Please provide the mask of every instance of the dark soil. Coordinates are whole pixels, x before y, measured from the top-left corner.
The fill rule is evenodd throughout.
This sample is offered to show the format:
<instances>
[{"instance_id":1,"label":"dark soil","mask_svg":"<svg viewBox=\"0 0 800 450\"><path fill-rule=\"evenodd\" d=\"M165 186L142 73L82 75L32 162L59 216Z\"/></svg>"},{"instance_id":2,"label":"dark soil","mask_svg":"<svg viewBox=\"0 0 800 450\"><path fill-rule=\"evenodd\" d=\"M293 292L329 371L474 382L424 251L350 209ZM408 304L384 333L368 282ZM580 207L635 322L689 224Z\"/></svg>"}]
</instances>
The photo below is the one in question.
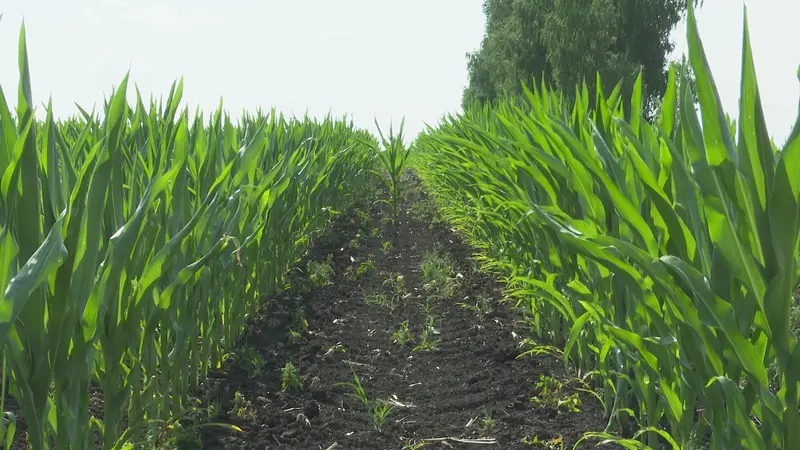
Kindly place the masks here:
<instances>
[{"instance_id":1,"label":"dark soil","mask_svg":"<svg viewBox=\"0 0 800 450\"><path fill-rule=\"evenodd\" d=\"M424 448L478 448L524 449L548 447L526 444L523 440L545 441L562 437L567 449L586 431L600 431L606 426L600 401L569 386L558 394L561 398L577 393L581 401L580 412L559 411L558 407L537 405L530 400L540 376L551 376L563 381L568 379L561 358L544 355L519 357L521 339L528 335L526 324L503 300L502 286L491 277L479 271L470 247L438 219L413 175L405 183L411 186L397 223L388 223L386 209L380 202L342 216L326 240L315 245L306 260L330 263L335 273L327 286L309 287L305 261L292 274L292 288L268 302L262 316L255 320L241 345L259 354L264 363L260 371L245 371L245 363L259 358L232 359L221 371L210 374L203 401L214 406L217 413L210 420L238 425L242 433L216 427L202 428L203 449L401 449L424 443ZM453 262L456 288L447 298L438 298L426 288L421 266L425 252L438 249ZM355 371L369 400L398 401L379 433L365 404L350 395ZM389 307L365 302L365 295L397 292L383 283L394 278L403 275L406 295L392 313ZM437 347L434 351L414 350L426 321L425 303L435 320ZM303 385L302 390L281 392L281 367L290 362L298 369ZM391 336L405 320L416 340L407 346L394 343ZM302 342L290 341L290 329L302 330L301 318L308 320ZM233 404L237 392L248 405L244 414L237 415ZM473 304L484 299L490 307L479 313L458 303ZM366 261L373 261L375 269L361 274L355 270ZM492 444L464 443L455 439L492 439ZM393 246L385 252L385 241Z\"/></svg>"}]
</instances>

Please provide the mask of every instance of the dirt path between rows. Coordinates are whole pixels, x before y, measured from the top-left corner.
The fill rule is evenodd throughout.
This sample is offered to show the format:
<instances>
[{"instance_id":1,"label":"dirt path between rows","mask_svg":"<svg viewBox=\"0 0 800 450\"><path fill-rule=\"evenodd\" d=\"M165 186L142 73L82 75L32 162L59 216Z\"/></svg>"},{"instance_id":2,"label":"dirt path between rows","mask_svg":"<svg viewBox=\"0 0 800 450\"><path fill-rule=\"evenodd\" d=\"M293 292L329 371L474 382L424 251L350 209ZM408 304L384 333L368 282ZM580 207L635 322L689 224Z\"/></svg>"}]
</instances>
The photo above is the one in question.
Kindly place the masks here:
<instances>
[{"instance_id":1,"label":"dirt path between rows","mask_svg":"<svg viewBox=\"0 0 800 450\"><path fill-rule=\"evenodd\" d=\"M313 250L291 277L293 288L270 301L262 316L255 320L240 349L223 370L211 374L204 400L214 406L214 421L236 424L243 432L206 427L202 433L203 449L443 449L447 448L494 449L569 448L584 432L604 429L600 401L569 386L549 396L537 382L548 384L551 389L567 379L561 359L550 355L516 357L526 349L519 342L528 335L525 321L503 299L501 284L480 271L470 249L440 220L414 175L405 180L410 188L398 223L387 221L386 209L374 201L339 218L333 232ZM354 373L358 376L368 403L353 395ZM282 377L288 383L300 380L301 388L282 391ZM287 362L297 370L297 379L291 375ZM381 422L381 409L392 408Z\"/></svg>"}]
</instances>

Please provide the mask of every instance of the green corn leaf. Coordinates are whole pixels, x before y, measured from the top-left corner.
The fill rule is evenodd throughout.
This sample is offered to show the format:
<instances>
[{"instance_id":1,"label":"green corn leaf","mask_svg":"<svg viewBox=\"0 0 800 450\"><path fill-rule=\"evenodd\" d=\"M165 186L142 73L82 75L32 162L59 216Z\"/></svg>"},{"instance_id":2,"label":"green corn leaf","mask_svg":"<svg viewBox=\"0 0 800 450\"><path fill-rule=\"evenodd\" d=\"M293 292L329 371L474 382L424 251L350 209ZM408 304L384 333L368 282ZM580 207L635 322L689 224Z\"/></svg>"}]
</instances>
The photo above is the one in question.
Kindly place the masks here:
<instances>
[{"instance_id":1,"label":"green corn leaf","mask_svg":"<svg viewBox=\"0 0 800 450\"><path fill-rule=\"evenodd\" d=\"M767 199L770 197L774 174L774 158L761 104L760 93L758 89L750 39L747 17L747 10L745 5L744 12L744 23L741 86L740 96L741 100L739 119L739 159L743 173L749 182L759 205L758 209L761 213L767 209Z\"/></svg>"},{"instance_id":2,"label":"green corn leaf","mask_svg":"<svg viewBox=\"0 0 800 450\"><path fill-rule=\"evenodd\" d=\"M675 129L675 125L677 100L677 83L674 65L670 65L667 85L662 102L661 112L661 125L664 131L667 136L672 136Z\"/></svg>"},{"instance_id":3,"label":"green corn leaf","mask_svg":"<svg viewBox=\"0 0 800 450\"><path fill-rule=\"evenodd\" d=\"M638 140L641 136L641 126L643 99L642 71L640 71L636 79L633 89L633 93L631 97L631 104L630 127Z\"/></svg>"},{"instance_id":4,"label":"green corn leaf","mask_svg":"<svg viewBox=\"0 0 800 450\"><path fill-rule=\"evenodd\" d=\"M703 132L706 155L708 164L712 167L717 167L728 161L732 162L734 166L738 168L738 159L722 108L718 91L714 82L700 38L694 13L694 8L690 7L688 12L687 25L687 37L689 48L689 60L696 78L698 98L703 112ZM688 103L681 108L688 107Z\"/></svg>"},{"instance_id":5,"label":"green corn leaf","mask_svg":"<svg viewBox=\"0 0 800 450\"><path fill-rule=\"evenodd\" d=\"M17 137L16 126L14 122L7 102L5 96L0 86L0 174L5 172L11 158L11 154L16 144Z\"/></svg>"},{"instance_id":6,"label":"green corn leaf","mask_svg":"<svg viewBox=\"0 0 800 450\"><path fill-rule=\"evenodd\" d=\"M725 395L726 407L729 418L733 420L734 424L733 430L737 435L742 436L747 443L746 448L761 450L766 450L765 442L761 438L760 434L754 423L749 418L744 407L744 398L740 388L731 380L725 377L716 377L710 381L706 387L710 387L715 383L720 384Z\"/></svg>"},{"instance_id":7,"label":"green corn leaf","mask_svg":"<svg viewBox=\"0 0 800 450\"><path fill-rule=\"evenodd\" d=\"M50 275L54 273L63 262L68 254L63 242L61 226L65 216L61 216L53 226L42 244L22 266L16 275L10 279L0 302L0 336L5 337L19 316L33 292L41 286ZM11 243L4 237L2 256L5 264L12 253L9 248Z\"/></svg>"},{"instance_id":8,"label":"green corn leaf","mask_svg":"<svg viewBox=\"0 0 800 450\"><path fill-rule=\"evenodd\" d=\"M766 369L758 358L754 347L741 333L735 320L734 311L730 304L726 303L712 292L707 279L698 271L680 259L670 256L664 256L659 259L665 264L684 282L692 288L691 296L704 304L715 320L716 324L732 344L732 349L736 354L742 366L762 387L768 385Z\"/></svg>"}]
</instances>

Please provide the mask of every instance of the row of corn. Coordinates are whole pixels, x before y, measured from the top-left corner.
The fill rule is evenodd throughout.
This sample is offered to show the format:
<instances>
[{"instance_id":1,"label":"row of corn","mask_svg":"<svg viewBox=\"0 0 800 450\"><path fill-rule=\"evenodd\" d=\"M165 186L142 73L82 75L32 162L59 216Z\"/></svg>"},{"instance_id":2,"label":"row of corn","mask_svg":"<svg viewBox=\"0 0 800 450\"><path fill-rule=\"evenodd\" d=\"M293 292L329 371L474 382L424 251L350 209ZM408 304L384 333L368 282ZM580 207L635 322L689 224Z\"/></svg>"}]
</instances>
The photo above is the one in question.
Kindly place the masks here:
<instances>
[{"instance_id":1,"label":"row of corn","mask_svg":"<svg viewBox=\"0 0 800 450\"><path fill-rule=\"evenodd\" d=\"M282 287L282 276L304 254L309 242L326 229L333 215L365 196L374 138L343 120L312 121L259 112L233 120L220 108L207 117L181 108L182 82L172 86L166 101L145 101L138 95L130 97L127 77L104 103L101 113L84 111L72 120L55 121L48 104L44 121L34 117L24 26L19 39L19 100L14 114L0 88L0 288L0 340L3 352L3 399L13 396L27 425L28 449L92 449L97 435L104 448L129 448L138 441L148 448L169 421L192 408L189 398L209 370L218 367L225 351L235 344L247 319L260 307L263 297ZM91 393L100 390L104 405L102 420L90 414ZM14 430L3 427L9 442Z\"/></svg>"},{"instance_id":2,"label":"row of corn","mask_svg":"<svg viewBox=\"0 0 800 450\"><path fill-rule=\"evenodd\" d=\"M740 111L736 122L724 114L696 27L694 12L690 8L687 33L690 62L696 78L700 115L684 74L670 71L669 84L656 120L644 120L641 77L636 81L631 102L622 102L619 85L608 97L600 90L591 107L586 88L577 89L574 102L544 86L526 91L524 99L506 100L445 118L440 126L428 129L415 143L423 178L447 214L507 277L510 288L531 316L540 338L564 344L566 361L586 378L598 380L609 421L607 430L589 436L614 440L627 448L695 448L710 438L711 449L767 449L800 450L800 347L792 331L793 295L800 278L800 120L782 149L772 143L764 120L746 23L743 45Z\"/></svg>"}]
</instances>

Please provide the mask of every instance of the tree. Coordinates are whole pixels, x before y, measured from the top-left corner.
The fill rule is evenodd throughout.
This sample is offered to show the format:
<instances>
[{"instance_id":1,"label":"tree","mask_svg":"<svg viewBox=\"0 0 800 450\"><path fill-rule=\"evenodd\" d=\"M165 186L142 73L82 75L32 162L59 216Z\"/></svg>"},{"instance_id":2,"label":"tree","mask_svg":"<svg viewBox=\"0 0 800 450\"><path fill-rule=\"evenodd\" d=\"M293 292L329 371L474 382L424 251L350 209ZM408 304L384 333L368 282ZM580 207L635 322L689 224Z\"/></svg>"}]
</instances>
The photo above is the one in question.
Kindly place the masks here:
<instances>
[{"instance_id":1,"label":"tree","mask_svg":"<svg viewBox=\"0 0 800 450\"><path fill-rule=\"evenodd\" d=\"M566 95L573 95L576 87L585 80L593 95L596 85L596 77L599 72L604 88L610 90L623 79L623 97L628 98L637 74L642 71L645 90L646 110L652 112L667 84L667 55L675 48L668 36L685 14L688 0L484 0L484 13L487 19L486 33L479 50L468 54L469 86L463 91L462 106L475 102L493 101L506 95L520 94L523 82L531 86L534 79L562 89Z\"/></svg>"},{"instance_id":2,"label":"tree","mask_svg":"<svg viewBox=\"0 0 800 450\"><path fill-rule=\"evenodd\" d=\"M484 5L484 13L487 18L486 34L478 51L468 54L469 86L465 89L462 102L466 105L475 101L483 102L492 101L508 93L518 93L520 89L520 80L530 81L533 76L540 77L544 76L546 81L550 81L551 68L547 60L547 49L537 31L544 25L544 15L540 13L539 8L553 2L550 0L485 0Z\"/></svg>"}]
</instances>

